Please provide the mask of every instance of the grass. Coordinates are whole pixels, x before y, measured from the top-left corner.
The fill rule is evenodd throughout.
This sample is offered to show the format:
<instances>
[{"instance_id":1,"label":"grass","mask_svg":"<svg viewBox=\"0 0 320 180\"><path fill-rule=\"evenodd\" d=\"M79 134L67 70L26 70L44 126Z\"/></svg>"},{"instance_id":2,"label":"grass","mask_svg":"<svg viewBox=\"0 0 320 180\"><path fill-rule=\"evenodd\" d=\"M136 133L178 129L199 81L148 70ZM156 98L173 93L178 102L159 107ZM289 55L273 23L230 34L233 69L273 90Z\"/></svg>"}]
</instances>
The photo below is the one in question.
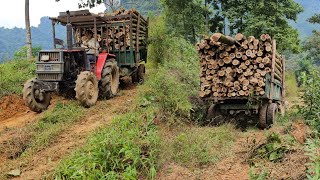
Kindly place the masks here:
<instances>
[{"instance_id":1,"label":"grass","mask_svg":"<svg viewBox=\"0 0 320 180\"><path fill-rule=\"evenodd\" d=\"M83 115L85 109L73 102L72 103L66 104L58 103L54 108L49 110L44 113L42 117L38 119L38 121L25 127L21 128L17 128L17 132L8 143L2 148L8 151L4 153L7 154L14 159L21 156L25 156L32 155L33 153L45 148L52 143L55 138L64 130L69 127L72 123L78 121ZM15 148L9 148L13 146Z\"/></svg>"},{"instance_id":2,"label":"grass","mask_svg":"<svg viewBox=\"0 0 320 180\"><path fill-rule=\"evenodd\" d=\"M37 152L47 147L65 130L73 123L81 119L84 115L85 109L74 102L72 102L67 104L57 103L54 108L46 111L36 122L22 128L17 128L15 133L12 138L7 141L6 144L0 144L0 152L6 155L10 159L19 159L20 162L26 161ZM6 168L12 169L17 167L11 167L16 165L8 163ZM0 179L5 176L3 171L0 175Z\"/></svg>"},{"instance_id":3,"label":"grass","mask_svg":"<svg viewBox=\"0 0 320 180\"><path fill-rule=\"evenodd\" d=\"M30 132L33 134L32 140L30 144L30 148L34 151L37 151L49 145L61 132L67 128L73 123L79 120L83 117L85 110L82 106L78 105L75 101L67 104L57 103L53 109L45 112L44 114L34 126L28 127Z\"/></svg>"},{"instance_id":4,"label":"grass","mask_svg":"<svg viewBox=\"0 0 320 180\"><path fill-rule=\"evenodd\" d=\"M111 125L100 130L91 137L89 139L86 145L75 153L69 158L62 161L61 165L56 169L55 178L60 179L137 179L142 177L154 179L156 174L155 165L157 150L158 139L156 127L154 126L153 121L155 117L155 111L151 108L141 108L115 118Z\"/></svg>"},{"instance_id":5,"label":"grass","mask_svg":"<svg viewBox=\"0 0 320 180\"><path fill-rule=\"evenodd\" d=\"M228 124L217 127L199 127L193 126L190 128L185 127L181 128L178 132L173 135L167 135L167 130L162 132L162 139L164 139L161 143L161 151L160 160L162 163L169 162L174 162L182 166L195 168L197 167L199 168L204 165L212 164L216 163L223 158L232 155L232 151L230 149L234 142L236 137L236 133L233 126Z\"/></svg>"},{"instance_id":6,"label":"grass","mask_svg":"<svg viewBox=\"0 0 320 180\"><path fill-rule=\"evenodd\" d=\"M15 93L16 94L21 94L22 90L22 86L26 80L27 80L35 76L35 65L31 61L23 60L15 60L13 61L7 61L6 63L0 64L0 98L6 95Z\"/></svg>"}]
</instances>

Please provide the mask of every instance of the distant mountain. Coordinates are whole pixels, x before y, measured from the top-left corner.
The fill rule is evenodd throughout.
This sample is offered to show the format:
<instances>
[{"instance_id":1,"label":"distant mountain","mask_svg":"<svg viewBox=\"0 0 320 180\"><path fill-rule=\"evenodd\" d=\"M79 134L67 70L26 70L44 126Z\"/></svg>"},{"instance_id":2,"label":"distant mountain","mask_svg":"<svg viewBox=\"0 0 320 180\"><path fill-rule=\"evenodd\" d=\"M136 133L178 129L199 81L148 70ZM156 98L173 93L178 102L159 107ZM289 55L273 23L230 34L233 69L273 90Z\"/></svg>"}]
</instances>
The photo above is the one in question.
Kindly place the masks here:
<instances>
[{"instance_id":1,"label":"distant mountain","mask_svg":"<svg viewBox=\"0 0 320 180\"><path fill-rule=\"evenodd\" d=\"M300 36L302 39L307 37L311 35L313 30L320 30L320 25L315 25L308 22L307 21L308 17L309 18L316 13L320 13L320 0L294 0L303 6L304 8L304 12L300 14L299 14L297 22L298 23L290 22L290 24L299 30L300 34Z\"/></svg>"},{"instance_id":2,"label":"distant mountain","mask_svg":"<svg viewBox=\"0 0 320 180\"><path fill-rule=\"evenodd\" d=\"M25 33L26 35L25 29L19 28L15 28L11 29L0 27L0 63L2 61L1 60L5 60L13 57L14 52L24 46L26 41L26 38ZM52 33L52 24L48 17L42 17L40 23L38 27L31 27L32 40L33 46L39 46L43 48L44 49L52 49L53 45L52 40L53 42ZM65 39L66 35L65 27L61 26L56 26L56 37L60 38L61 39Z\"/></svg>"}]
</instances>

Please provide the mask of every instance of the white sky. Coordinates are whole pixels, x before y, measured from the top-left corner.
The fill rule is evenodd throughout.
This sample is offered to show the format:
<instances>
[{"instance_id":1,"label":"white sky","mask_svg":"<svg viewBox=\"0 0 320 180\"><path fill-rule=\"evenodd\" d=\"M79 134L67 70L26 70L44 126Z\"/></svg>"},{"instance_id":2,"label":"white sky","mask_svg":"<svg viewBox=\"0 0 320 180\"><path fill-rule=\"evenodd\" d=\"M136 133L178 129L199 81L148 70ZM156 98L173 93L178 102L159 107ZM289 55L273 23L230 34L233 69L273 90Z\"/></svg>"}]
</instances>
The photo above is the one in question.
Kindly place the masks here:
<instances>
[{"instance_id":1,"label":"white sky","mask_svg":"<svg viewBox=\"0 0 320 180\"><path fill-rule=\"evenodd\" d=\"M38 26L40 22L40 18L44 16L55 17L59 15L59 13L68 10L78 10L78 3L81 0L60 0L60 2L55 2L55 0L29 0L30 12L30 20L31 26ZM11 28L17 27L21 28L25 28L24 14L25 14L24 10L25 0L5 0L0 7L0 27ZM92 12L98 13L99 12L103 12L105 8L104 4L102 4L90 10Z\"/></svg>"}]
</instances>

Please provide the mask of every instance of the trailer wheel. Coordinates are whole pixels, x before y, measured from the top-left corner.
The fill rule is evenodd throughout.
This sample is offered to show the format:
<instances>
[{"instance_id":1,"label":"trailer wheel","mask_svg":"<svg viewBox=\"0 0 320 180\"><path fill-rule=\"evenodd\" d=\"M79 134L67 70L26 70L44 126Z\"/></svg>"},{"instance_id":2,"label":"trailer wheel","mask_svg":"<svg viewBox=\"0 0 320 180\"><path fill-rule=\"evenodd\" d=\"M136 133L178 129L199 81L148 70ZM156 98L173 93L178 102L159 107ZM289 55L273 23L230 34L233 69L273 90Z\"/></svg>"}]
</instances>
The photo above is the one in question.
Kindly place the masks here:
<instances>
[{"instance_id":1,"label":"trailer wheel","mask_svg":"<svg viewBox=\"0 0 320 180\"><path fill-rule=\"evenodd\" d=\"M144 64L140 64L138 68L137 74L138 74L137 78L138 76L138 82L139 84L143 84L144 83L145 71L145 65Z\"/></svg>"},{"instance_id":2,"label":"trailer wheel","mask_svg":"<svg viewBox=\"0 0 320 180\"><path fill-rule=\"evenodd\" d=\"M269 126L276 122L278 110L278 105L276 103L272 103L268 105L267 116L267 123Z\"/></svg>"},{"instance_id":3,"label":"trailer wheel","mask_svg":"<svg viewBox=\"0 0 320 180\"><path fill-rule=\"evenodd\" d=\"M51 97L49 92L42 92L35 87L36 83L37 83L35 78L33 78L29 80L24 84L23 93L23 98L25 102L26 105L33 111L38 113L43 111L47 109L50 104Z\"/></svg>"},{"instance_id":4,"label":"trailer wheel","mask_svg":"<svg viewBox=\"0 0 320 180\"><path fill-rule=\"evenodd\" d=\"M102 75L101 79L99 83L100 97L103 98L107 98L107 99L111 98L118 93L119 85L120 81L119 68L118 68L116 60L113 58L111 59L110 59L106 62L105 63L102 71Z\"/></svg>"},{"instance_id":5,"label":"trailer wheel","mask_svg":"<svg viewBox=\"0 0 320 180\"><path fill-rule=\"evenodd\" d=\"M98 97L98 83L96 77L92 72L88 71L84 71L79 74L77 79L76 82L75 93L76 91L76 98L81 104L82 105L86 107L90 107L94 105L97 101Z\"/></svg>"},{"instance_id":6,"label":"trailer wheel","mask_svg":"<svg viewBox=\"0 0 320 180\"><path fill-rule=\"evenodd\" d=\"M267 115L268 103L266 103L262 105L259 110L259 120L258 124L261 129L263 129L267 128L268 124L267 126Z\"/></svg>"},{"instance_id":7,"label":"trailer wheel","mask_svg":"<svg viewBox=\"0 0 320 180\"><path fill-rule=\"evenodd\" d=\"M212 104L208 109L206 118L207 120L215 118L217 115L217 105L216 104Z\"/></svg>"}]
</instances>

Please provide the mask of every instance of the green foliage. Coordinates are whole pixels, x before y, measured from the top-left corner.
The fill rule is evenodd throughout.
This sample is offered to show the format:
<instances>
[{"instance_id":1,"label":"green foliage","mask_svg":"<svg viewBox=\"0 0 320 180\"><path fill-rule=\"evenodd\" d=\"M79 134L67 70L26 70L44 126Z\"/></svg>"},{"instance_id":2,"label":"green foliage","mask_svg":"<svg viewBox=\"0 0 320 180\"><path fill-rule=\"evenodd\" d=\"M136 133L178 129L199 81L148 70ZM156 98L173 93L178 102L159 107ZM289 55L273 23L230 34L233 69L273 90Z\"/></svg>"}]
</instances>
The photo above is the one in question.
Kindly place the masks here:
<instances>
[{"instance_id":1,"label":"green foliage","mask_svg":"<svg viewBox=\"0 0 320 180\"><path fill-rule=\"evenodd\" d=\"M229 22L229 30L230 34L234 34L240 32L250 36L260 37L262 33L269 34L278 41L278 51L287 50L291 50L297 53L300 49L300 42L298 37L299 35L298 31L289 25L288 20L297 21L297 15L303 11L303 8L293 0L273 0L269 1L255 0L231 0L227 1L217 0L208 0L213 8L215 13L210 22L212 23L212 31L222 31L221 24L223 24L224 33Z\"/></svg>"},{"instance_id":2,"label":"green foliage","mask_svg":"<svg viewBox=\"0 0 320 180\"><path fill-rule=\"evenodd\" d=\"M308 22L315 24L317 23L320 24L320 14L315 14L307 20L310 21Z\"/></svg>"},{"instance_id":3,"label":"green foliage","mask_svg":"<svg viewBox=\"0 0 320 180\"><path fill-rule=\"evenodd\" d=\"M219 161L220 159L231 155L229 150L233 144L235 140L235 135L233 131L233 127L229 125L225 125L215 128L194 128L188 129L180 133L168 144L165 141L165 146L169 146L169 152L164 151L167 155L171 155L174 161L181 165L193 167L198 166L215 163Z\"/></svg>"},{"instance_id":4,"label":"green foliage","mask_svg":"<svg viewBox=\"0 0 320 180\"><path fill-rule=\"evenodd\" d=\"M320 140L318 139L307 139L306 146L305 145L306 154L309 158L311 162L307 164L308 169L307 172L307 176L308 180L316 180L320 179L320 158L319 154L320 150Z\"/></svg>"},{"instance_id":5,"label":"green foliage","mask_svg":"<svg viewBox=\"0 0 320 180\"><path fill-rule=\"evenodd\" d=\"M109 126L100 130L90 138L86 146L76 152L68 159L64 160L60 166L56 170L56 178L59 179L137 179L143 176L151 179L155 179L155 161L157 150L156 145L158 144L158 140L156 132L156 128L153 124L153 120L155 117L155 111L149 108L147 109L139 109L118 117L114 119L114 122Z\"/></svg>"},{"instance_id":6,"label":"green foliage","mask_svg":"<svg viewBox=\"0 0 320 180\"><path fill-rule=\"evenodd\" d=\"M24 46L19 49L20 50L15 51L14 55L14 59L16 60L20 60L27 59L27 48L28 47ZM40 50L41 50L43 49L39 46L34 46L36 47L32 47L32 55L33 57L37 57L38 54Z\"/></svg>"},{"instance_id":7,"label":"green foliage","mask_svg":"<svg viewBox=\"0 0 320 180\"><path fill-rule=\"evenodd\" d=\"M299 76L295 76L295 73L291 71L290 71L285 74L285 79L286 93L285 97L289 99L289 100L293 100L295 98L299 96L299 90L296 78L297 77Z\"/></svg>"},{"instance_id":8,"label":"green foliage","mask_svg":"<svg viewBox=\"0 0 320 180\"><path fill-rule=\"evenodd\" d=\"M282 159L284 155L288 150L288 148L282 144L282 142L280 138L280 135L276 133L270 133L272 134L268 135L266 143L260 145L251 153L250 157L250 161L252 161L252 162L256 159L264 159L268 160L272 162L276 162Z\"/></svg>"},{"instance_id":9,"label":"green foliage","mask_svg":"<svg viewBox=\"0 0 320 180\"><path fill-rule=\"evenodd\" d=\"M197 55L195 51L193 46L187 43L184 39L180 38L171 38L169 37L163 41L169 42L166 48L159 47L159 52L155 49L150 49L151 54L156 53L161 54L163 53L162 59L163 63L158 65L157 70L148 77L148 81L146 81L144 86L145 90L142 95L145 99L149 97L153 97L152 107L153 106L160 108L160 110L178 115L179 116L189 117L190 111L192 107L191 103L189 101L189 97L197 92L198 84L198 76L199 72ZM160 52L161 48L165 51ZM152 52L151 50L154 50L158 52Z\"/></svg>"},{"instance_id":10,"label":"green foliage","mask_svg":"<svg viewBox=\"0 0 320 180\"><path fill-rule=\"evenodd\" d=\"M16 60L12 61L9 61L0 65L0 97L5 96L3 95L13 94L11 93L19 94L22 92L22 88L25 81L29 79L35 75L35 67L34 63L31 62L26 60Z\"/></svg>"},{"instance_id":11,"label":"green foliage","mask_svg":"<svg viewBox=\"0 0 320 180\"><path fill-rule=\"evenodd\" d=\"M309 75L305 74L302 74L302 80L305 91L303 96L304 102L304 106L300 109L303 114L307 123L316 129L320 129L320 88L319 90L320 84L320 71L317 69L313 69Z\"/></svg>"},{"instance_id":12,"label":"green foliage","mask_svg":"<svg viewBox=\"0 0 320 180\"><path fill-rule=\"evenodd\" d=\"M307 51L308 54L306 58L310 60L311 62L315 64L320 65L320 45L319 47L320 41L320 31L314 31L312 35L313 36L308 37L304 43L304 50Z\"/></svg>"},{"instance_id":13,"label":"green foliage","mask_svg":"<svg viewBox=\"0 0 320 180\"><path fill-rule=\"evenodd\" d=\"M198 35L204 33L205 23L205 16L206 12L203 6L203 0L192 0L188 1L180 0L161 0L164 7L164 11L166 16L166 21L169 32L171 32L182 36L186 39L193 43L195 43Z\"/></svg>"}]
</instances>

